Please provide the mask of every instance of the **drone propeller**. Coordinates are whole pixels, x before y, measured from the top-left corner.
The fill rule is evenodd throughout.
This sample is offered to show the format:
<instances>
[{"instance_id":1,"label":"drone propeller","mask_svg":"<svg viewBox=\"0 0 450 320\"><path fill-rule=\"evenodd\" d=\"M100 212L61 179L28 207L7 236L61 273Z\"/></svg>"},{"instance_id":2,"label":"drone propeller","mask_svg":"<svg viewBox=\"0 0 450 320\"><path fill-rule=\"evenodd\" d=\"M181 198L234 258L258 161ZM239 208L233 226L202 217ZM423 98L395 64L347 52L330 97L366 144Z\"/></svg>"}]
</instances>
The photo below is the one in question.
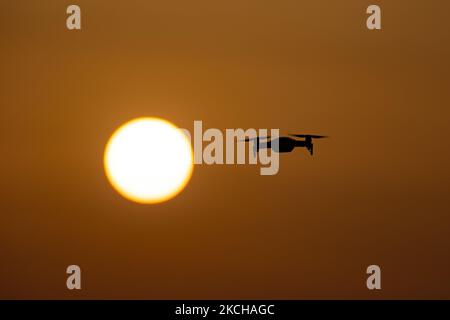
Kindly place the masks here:
<instances>
[{"instance_id":1,"label":"drone propeller","mask_svg":"<svg viewBox=\"0 0 450 320\"><path fill-rule=\"evenodd\" d=\"M289 134L289 135L301 138L312 138L316 139L327 138L330 136L318 135L301 134Z\"/></svg>"},{"instance_id":2,"label":"drone propeller","mask_svg":"<svg viewBox=\"0 0 450 320\"><path fill-rule=\"evenodd\" d=\"M247 142L259 139L259 140L263 139L264 140L270 139L272 137L270 136L257 136L259 137L250 138L246 138L242 140L239 141L245 141Z\"/></svg>"}]
</instances>

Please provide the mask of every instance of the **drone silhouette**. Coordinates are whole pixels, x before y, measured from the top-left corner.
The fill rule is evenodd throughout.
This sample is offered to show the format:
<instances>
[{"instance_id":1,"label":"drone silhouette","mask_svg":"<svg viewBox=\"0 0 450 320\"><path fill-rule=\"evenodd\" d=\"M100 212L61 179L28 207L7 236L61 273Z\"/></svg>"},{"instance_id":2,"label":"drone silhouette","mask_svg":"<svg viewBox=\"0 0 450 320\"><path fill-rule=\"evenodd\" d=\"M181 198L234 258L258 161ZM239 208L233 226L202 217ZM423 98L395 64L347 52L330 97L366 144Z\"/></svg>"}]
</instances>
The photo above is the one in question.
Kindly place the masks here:
<instances>
[{"instance_id":1,"label":"drone silhouette","mask_svg":"<svg viewBox=\"0 0 450 320\"><path fill-rule=\"evenodd\" d=\"M254 156L261 149L265 148L267 149L271 148L274 152L283 153L291 152L294 148L298 147L302 147L306 148L309 152L312 157L313 153L313 139L317 139L328 138L328 136L321 135L299 134L289 134L289 136L282 136L273 138L270 136L266 136L262 137L258 136L253 138L247 138L243 140L247 142L251 141L255 141L253 145L253 150ZM302 138L305 140L300 140L296 138Z\"/></svg>"}]
</instances>

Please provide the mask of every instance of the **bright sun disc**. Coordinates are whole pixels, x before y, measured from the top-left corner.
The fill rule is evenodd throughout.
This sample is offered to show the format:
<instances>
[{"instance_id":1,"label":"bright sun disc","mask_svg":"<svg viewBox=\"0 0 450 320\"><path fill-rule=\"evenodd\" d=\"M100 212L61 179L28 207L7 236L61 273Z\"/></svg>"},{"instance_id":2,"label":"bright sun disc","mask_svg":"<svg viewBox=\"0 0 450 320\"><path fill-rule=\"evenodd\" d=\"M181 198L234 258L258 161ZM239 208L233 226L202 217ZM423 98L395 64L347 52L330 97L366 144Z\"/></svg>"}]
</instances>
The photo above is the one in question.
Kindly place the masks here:
<instances>
[{"instance_id":1,"label":"bright sun disc","mask_svg":"<svg viewBox=\"0 0 450 320\"><path fill-rule=\"evenodd\" d=\"M115 131L109 140L105 149L104 158L104 167L109 181L118 192L126 198L141 203L155 203L165 201L177 195L186 185L192 175L193 167L193 154L190 142L186 135L174 125L167 121L156 118L138 118L124 124Z\"/></svg>"}]
</instances>

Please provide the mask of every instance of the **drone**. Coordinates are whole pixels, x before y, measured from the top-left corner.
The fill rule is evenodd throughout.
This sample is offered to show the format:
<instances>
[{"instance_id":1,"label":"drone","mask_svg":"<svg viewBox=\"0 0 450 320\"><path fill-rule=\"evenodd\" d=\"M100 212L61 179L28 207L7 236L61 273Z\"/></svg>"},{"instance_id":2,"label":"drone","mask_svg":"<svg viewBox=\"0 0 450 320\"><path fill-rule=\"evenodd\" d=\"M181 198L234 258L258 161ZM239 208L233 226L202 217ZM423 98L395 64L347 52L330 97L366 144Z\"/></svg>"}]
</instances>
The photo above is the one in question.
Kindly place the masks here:
<instances>
[{"instance_id":1,"label":"drone","mask_svg":"<svg viewBox=\"0 0 450 320\"><path fill-rule=\"evenodd\" d=\"M273 138L270 136L266 136L262 137L258 136L253 138L247 138L243 140L247 142L254 141L253 146L253 150L254 156L261 149L267 149L271 148L274 152L283 153L291 152L294 148L298 147L302 147L307 149L312 157L313 153L313 139L319 139L328 138L328 136L321 135L299 134L290 134L287 136L282 136ZM304 138L301 140L296 138Z\"/></svg>"}]
</instances>

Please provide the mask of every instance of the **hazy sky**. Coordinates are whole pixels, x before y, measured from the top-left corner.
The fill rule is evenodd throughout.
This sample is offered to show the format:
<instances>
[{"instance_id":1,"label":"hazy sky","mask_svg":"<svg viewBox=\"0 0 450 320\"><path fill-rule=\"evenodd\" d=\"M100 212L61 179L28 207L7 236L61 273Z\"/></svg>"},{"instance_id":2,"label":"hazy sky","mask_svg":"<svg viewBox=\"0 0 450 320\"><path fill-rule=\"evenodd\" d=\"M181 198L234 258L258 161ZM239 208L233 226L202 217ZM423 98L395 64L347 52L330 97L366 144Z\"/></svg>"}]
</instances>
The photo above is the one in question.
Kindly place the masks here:
<instances>
[{"instance_id":1,"label":"hazy sky","mask_svg":"<svg viewBox=\"0 0 450 320\"><path fill-rule=\"evenodd\" d=\"M257 0L195 1L75 1L82 9L82 31L67 31L65 9L72 1L0 1L0 143L1 147L0 218L0 298L138 298L147 299L284 298L450 298L450 126L450 31L448 21L449 1L376 1L382 8L382 31L370 31L365 27L366 9L371 1L352 0L342 1ZM282 155L279 175L261 177L258 166L195 166L192 178L185 190L171 201L157 205L141 205L125 200L111 188L103 171L102 155L109 136L121 123L140 116L163 117L184 128L191 128L194 120L202 120L205 128L280 128L281 133L305 132L331 135L331 139L317 142L313 158L302 149ZM382 291L374 292L366 289L366 267L372 263L382 266ZM66 287L66 266L77 263L82 269L82 291L69 291Z\"/></svg>"}]
</instances>

